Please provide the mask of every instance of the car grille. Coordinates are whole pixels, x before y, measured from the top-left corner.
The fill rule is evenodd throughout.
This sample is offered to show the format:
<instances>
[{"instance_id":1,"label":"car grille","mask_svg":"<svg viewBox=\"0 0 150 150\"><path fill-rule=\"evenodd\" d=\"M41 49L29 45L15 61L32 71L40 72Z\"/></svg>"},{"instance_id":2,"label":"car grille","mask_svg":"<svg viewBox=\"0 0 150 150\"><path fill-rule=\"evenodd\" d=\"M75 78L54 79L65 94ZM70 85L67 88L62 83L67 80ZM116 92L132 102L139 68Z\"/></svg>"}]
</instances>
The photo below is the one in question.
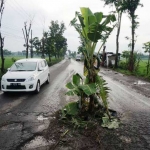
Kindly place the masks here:
<instances>
[{"instance_id":1,"label":"car grille","mask_svg":"<svg viewBox=\"0 0 150 150\"><path fill-rule=\"evenodd\" d=\"M7 79L8 82L24 82L26 80L24 79Z\"/></svg>"},{"instance_id":2,"label":"car grille","mask_svg":"<svg viewBox=\"0 0 150 150\"><path fill-rule=\"evenodd\" d=\"M23 85L7 85L7 89L25 89L27 88Z\"/></svg>"}]
</instances>

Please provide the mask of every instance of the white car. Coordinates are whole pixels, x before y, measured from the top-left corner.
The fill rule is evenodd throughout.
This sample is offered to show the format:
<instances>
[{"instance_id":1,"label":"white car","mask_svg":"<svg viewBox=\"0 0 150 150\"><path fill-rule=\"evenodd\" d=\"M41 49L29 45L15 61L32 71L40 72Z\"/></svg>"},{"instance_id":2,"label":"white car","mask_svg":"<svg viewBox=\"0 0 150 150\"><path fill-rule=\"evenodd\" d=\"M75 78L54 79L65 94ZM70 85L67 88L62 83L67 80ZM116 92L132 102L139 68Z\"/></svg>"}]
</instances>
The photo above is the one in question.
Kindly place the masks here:
<instances>
[{"instance_id":1,"label":"white car","mask_svg":"<svg viewBox=\"0 0 150 150\"><path fill-rule=\"evenodd\" d=\"M47 82L48 84L50 81L50 75L49 68L45 59L38 59L33 58L29 59L22 59L17 61L8 69L7 73L2 76L1 83L1 90L4 92L11 92L26 91L26 92L30 91L34 91L37 93L41 92L40 91L40 87L43 83Z\"/></svg>"}]
</instances>

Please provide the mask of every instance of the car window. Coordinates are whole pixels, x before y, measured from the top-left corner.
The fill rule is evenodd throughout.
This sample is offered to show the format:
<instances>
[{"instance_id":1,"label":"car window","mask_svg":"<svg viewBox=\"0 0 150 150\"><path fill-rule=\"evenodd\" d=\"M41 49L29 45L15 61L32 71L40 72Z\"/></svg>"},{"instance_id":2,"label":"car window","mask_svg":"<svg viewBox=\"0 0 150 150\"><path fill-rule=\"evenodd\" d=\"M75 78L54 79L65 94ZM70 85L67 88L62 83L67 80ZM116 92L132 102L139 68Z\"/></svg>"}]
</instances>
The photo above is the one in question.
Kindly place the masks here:
<instances>
[{"instance_id":1,"label":"car window","mask_svg":"<svg viewBox=\"0 0 150 150\"><path fill-rule=\"evenodd\" d=\"M10 69L10 71L32 71L36 70L37 63L35 62L15 62Z\"/></svg>"},{"instance_id":2,"label":"car window","mask_svg":"<svg viewBox=\"0 0 150 150\"><path fill-rule=\"evenodd\" d=\"M45 67L45 62L44 61L40 62L42 63L42 67Z\"/></svg>"},{"instance_id":3,"label":"car window","mask_svg":"<svg viewBox=\"0 0 150 150\"><path fill-rule=\"evenodd\" d=\"M38 68L40 69L43 68L42 63L43 62L39 62Z\"/></svg>"},{"instance_id":4,"label":"car window","mask_svg":"<svg viewBox=\"0 0 150 150\"><path fill-rule=\"evenodd\" d=\"M44 60L45 66L47 66L47 62L48 61Z\"/></svg>"}]
</instances>

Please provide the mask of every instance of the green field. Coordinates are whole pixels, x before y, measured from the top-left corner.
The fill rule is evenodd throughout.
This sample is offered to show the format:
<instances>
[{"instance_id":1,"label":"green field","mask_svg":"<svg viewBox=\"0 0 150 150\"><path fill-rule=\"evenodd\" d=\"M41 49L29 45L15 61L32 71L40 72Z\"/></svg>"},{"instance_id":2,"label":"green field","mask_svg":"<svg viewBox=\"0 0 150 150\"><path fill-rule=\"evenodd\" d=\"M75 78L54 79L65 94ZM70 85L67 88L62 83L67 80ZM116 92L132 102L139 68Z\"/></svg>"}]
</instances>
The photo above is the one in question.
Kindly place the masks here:
<instances>
[{"instance_id":1,"label":"green field","mask_svg":"<svg viewBox=\"0 0 150 150\"><path fill-rule=\"evenodd\" d=\"M150 78L150 75L145 74L147 73L147 66L146 68L148 60L144 59L142 59L139 64L139 66L137 70L132 73L127 70L119 68L115 70L124 74L130 75L134 75L143 77L147 77Z\"/></svg>"},{"instance_id":2,"label":"green field","mask_svg":"<svg viewBox=\"0 0 150 150\"><path fill-rule=\"evenodd\" d=\"M26 57L24 57L18 56L20 57L16 56L17 57L11 56L13 57L5 57L5 61L4 66L6 72L7 68L10 68L15 61L16 60L22 59ZM63 58L56 59L53 57L52 59L51 57L51 62L48 61L48 58L46 58L48 65L51 66L61 61L62 59ZM1 72L0 75L0 79L2 75L2 74ZM1 58L0 60L0 67L1 65Z\"/></svg>"},{"instance_id":3,"label":"green field","mask_svg":"<svg viewBox=\"0 0 150 150\"><path fill-rule=\"evenodd\" d=\"M15 62L12 60L18 60L23 58L25 57L5 57L5 63L4 68L6 69L10 67L11 67L11 65ZM1 65L1 58L0 60L0 67Z\"/></svg>"}]
</instances>

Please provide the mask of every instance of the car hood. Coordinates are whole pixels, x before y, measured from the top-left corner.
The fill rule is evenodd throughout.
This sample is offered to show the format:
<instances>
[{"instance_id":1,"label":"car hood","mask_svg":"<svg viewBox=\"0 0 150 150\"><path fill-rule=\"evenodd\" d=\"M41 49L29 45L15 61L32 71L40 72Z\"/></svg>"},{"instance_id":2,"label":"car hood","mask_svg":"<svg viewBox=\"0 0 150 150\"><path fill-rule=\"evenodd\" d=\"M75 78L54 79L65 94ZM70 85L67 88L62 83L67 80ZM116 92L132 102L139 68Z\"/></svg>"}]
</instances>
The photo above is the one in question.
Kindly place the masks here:
<instances>
[{"instance_id":1,"label":"car hood","mask_svg":"<svg viewBox=\"0 0 150 150\"><path fill-rule=\"evenodd\" d=\"M16 78L21 79L26 79L33 75L35 75L36 71L16 71L18 72L14 71L16 72L10 71L9 71L3 76L7 79L18 79Z\"/></svg>"}]
</instances>

